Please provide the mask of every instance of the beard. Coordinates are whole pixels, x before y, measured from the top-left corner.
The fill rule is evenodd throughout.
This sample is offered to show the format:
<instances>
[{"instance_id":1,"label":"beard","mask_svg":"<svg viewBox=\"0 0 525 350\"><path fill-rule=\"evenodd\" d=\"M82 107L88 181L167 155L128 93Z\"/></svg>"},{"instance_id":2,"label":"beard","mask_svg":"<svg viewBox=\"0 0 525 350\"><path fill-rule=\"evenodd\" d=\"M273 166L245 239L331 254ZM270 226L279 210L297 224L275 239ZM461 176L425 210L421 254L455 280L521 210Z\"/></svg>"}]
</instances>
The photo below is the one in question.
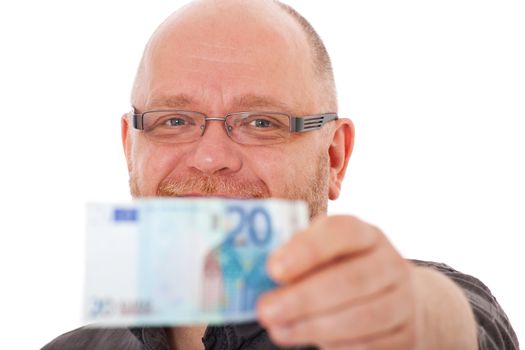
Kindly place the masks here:
<instances>
[{"instance_id":1,"label":"beard","mask_svg":"<svg viewBox=\"0 0 525 350\"><path fill-rule=\"evenodd\" d=\"M155 195L159 197L178 197L195 193L206 196L225 196L239 198L272 198L269 188L261 179L256 181L239 179L232 176L216 175L206 175L197 172L188 176L182 177L172 177L164 179L159 185ZM326 214L328 195L328 178L329 174L328 161L328 155L322 154L312 166L315 167L313 176L303 173L308 179L305 185L300 186L293 181L285 186L284 194L272 197L276 198L305 201L308 205L311 220L317 216ZM139 198L149 196L141 191L135 172L131 168L130 173L130 190L133 198Z\"/></svg>"}]
</instances>

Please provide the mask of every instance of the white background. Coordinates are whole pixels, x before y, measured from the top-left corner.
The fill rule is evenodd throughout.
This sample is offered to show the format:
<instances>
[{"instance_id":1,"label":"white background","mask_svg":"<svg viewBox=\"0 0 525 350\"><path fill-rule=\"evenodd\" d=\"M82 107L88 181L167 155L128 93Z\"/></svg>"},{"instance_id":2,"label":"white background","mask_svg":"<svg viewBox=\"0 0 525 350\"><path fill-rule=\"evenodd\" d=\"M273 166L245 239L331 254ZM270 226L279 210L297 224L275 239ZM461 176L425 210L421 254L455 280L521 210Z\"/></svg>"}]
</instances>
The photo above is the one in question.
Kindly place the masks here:
<instances>
[{"instance_id":1,"label":"white background","mask_svg":"<svg viewBox=\"0 0 525 350\"><path fill-rule=\"evenodd\" d=\"M382 228L406 257L442 261L462 271L477 276L489 286L509 316L518 335L525 341L523 238L525 234L525 6L523 1L498 0L388 1L293 1L288 1L312 22L326 42L333 59L339 92L340 114L355 121L356 141L341 199L331 205L330 212L352 213ZM129 109L128 97L133 76L144 45L152 30L183 1L30 1L2 1L0 5L0 324L3 349L36 349L57 335L82 324L80 317L82 290L84 203L89 200L128 200L127 173L120 142L120 115Z\"/></svg>"}]
</instances>

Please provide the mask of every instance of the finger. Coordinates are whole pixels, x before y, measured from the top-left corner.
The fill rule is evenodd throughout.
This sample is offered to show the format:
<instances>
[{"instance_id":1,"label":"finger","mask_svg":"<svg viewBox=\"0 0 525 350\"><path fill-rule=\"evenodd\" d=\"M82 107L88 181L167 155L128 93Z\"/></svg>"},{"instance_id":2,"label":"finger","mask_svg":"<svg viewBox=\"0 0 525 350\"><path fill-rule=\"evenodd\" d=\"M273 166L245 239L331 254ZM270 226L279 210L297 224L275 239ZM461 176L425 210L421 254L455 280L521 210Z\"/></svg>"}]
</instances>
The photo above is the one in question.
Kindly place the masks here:
<instances>
[{"instance_id":1,"label":"finger","mask_svg":"<svg viewBox=\"0 0 525 350\"><path fill-rule=\"evenodd\" d=\"M321 345L321 350L389 350L394 349L405 350L418 349L419 336L417 332L416 328L406 325L386 333L370 338L350 342L334 343L330 343L326 345Z\"/></svg>"},{"instance_id":2,"label":"finger","mask_svg":"<svg viewBox=\"0 0 525 350\"><path fill-rule=\"evenodd\" d=\"M413 298L407 298L407 289L400 286L377 298L372 299L363 304L353 305L343 308L339 308L328 313L317 315L285 325L268 326L268 332L275 341L283 345L337 343L356 341L362 339L375 337L406 325L413 317L415 310L413 303Z\"/></svg>"},{"instance_id":3,"label":"finger","mask_svg":"<svg viewBox=\"0 0 525 350\"><path fill-rule=\"evenodd\" d=\"M410 264L396 254L389 245L381 245L380 248L354 258L347 258L334 263L328 268L322 269L295 282L262 295L258 302L257 309L261 323L266 324L287 323L316 314L326 312L341 306L361 302L365 299L376 296L397 284L402 283L408 279L410 271Z\"/></svg>"},{"instance_id":4,"label":"finger","mask_svg":"<svg viewBox=\"0 0 525 350\"><path fill-rule=\"evenodd\" d=\"M268 271L271 277L278 282L285 283L294 279L314 268L340 257L358 253L367 250L377 243L382 234L378 229L352 216L331 216L318 219L306 230L293 236L291 240L271 255L268 262Z\"/></svg>"}]
</instances>

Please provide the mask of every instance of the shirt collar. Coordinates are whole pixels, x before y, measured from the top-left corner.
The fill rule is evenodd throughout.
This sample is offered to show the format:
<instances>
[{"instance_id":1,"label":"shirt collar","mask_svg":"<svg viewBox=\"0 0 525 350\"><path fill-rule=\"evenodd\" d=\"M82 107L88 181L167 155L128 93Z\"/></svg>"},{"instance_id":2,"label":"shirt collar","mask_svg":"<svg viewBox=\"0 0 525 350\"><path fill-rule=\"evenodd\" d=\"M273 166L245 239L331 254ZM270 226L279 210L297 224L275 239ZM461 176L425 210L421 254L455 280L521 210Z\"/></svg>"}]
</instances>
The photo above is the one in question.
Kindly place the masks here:
<instances>
[{"instance_id":1,"label":"shirt collar","mask_svg":"<svg viewBox=\"0 0 525 350\"><path fill-rule=\"evenodd\" d=\"M216 326L209 326L207 327L202 340L206 349L239 349L245 344L251 342L265 331L255 322L250 323L245 323L232 325ZM165 328L155 327L142 328L138 327L131 327L130 331L144 346L148 350L169 350L169 346L167 334Z\"/></svg>"}]
</instances>

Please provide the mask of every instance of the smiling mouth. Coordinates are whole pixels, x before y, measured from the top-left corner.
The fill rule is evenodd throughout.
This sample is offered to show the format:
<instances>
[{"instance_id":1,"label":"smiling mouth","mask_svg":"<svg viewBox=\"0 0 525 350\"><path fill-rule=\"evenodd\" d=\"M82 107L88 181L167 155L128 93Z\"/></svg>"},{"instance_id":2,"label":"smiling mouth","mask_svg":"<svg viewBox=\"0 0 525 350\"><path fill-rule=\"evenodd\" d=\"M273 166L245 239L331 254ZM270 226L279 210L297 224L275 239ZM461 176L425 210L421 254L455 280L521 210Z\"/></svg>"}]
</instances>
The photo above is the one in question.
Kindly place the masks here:
<instances>
[{"instance_id":1,"label":"smiling mouth","mask_svg":"<svg viewBox=\"0 0 525 350\"><path fill-rule=\"evenodd\" d=\"M181 179L173 179L162 181L157 190L156 195L160 197L178 197L213 198L211 197L242 199L267 198L271 196L269 191L265 184L260 181L245 181L221 177L217 178L213 177L205 177L197 175Z\"/></svg>"},{"instance_id":2,"label":"smiling mouth","mask_svg":"<svg viewBox=\"0 0 525 350\"><path fill-rule=\"evenodd\" d=\"M185 193L183 194L178 194L174 197L187 198L213 198L234 199L246 199L255 198L255 197L235 195L236 194L231 194L211 193L212 194L206 193Z\"/></svg>"}]
</instances>

